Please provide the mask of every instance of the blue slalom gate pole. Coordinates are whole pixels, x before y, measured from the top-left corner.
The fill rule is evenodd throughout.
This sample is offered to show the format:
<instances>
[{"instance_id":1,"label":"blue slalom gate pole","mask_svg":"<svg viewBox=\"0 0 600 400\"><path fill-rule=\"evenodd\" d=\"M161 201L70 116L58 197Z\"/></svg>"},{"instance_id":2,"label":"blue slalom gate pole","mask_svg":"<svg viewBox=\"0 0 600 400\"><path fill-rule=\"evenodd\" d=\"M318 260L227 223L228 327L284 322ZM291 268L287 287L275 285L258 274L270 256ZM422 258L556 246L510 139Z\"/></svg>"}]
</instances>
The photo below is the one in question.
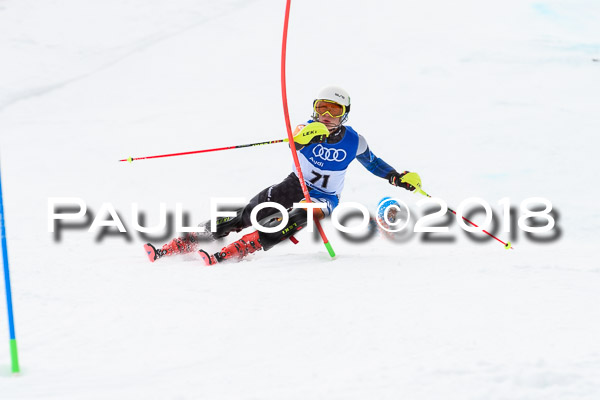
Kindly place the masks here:
<instances>
[{"instance_id":1,"label":"blue slalom gate pole","mask_svg":"<svg viewBox=\"0 0 600 400\"><path fill-rule=\"evenodd\" d=\"M10 349L12 364L12 373L19 373L19 367L17 347L14 323L11 288L10 281L7 244L4 218L4 214L2 190L1 175L0 173L0 230L2 250L2 255L4 271L6 293L10 336Z\"/></svg>"}]
</instances>

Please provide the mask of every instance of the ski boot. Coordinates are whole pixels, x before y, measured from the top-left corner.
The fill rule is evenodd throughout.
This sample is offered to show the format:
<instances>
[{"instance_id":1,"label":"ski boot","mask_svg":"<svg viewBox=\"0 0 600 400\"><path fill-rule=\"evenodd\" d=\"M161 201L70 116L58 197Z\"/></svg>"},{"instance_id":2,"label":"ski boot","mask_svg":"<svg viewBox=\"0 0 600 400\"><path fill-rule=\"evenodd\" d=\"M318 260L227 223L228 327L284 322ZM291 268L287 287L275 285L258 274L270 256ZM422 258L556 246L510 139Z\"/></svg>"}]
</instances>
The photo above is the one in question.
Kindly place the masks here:
<instances>
[{"instance_id":1,"label":"ski boot","mask_svg":"<svg viewBox=\"0 0 600 400\"><path fill-rule=\"evenodd\" d=\"M244 236L240 239L224 247L220 252L210 255L204 250L199 250L199 254L206 265L213 265L228 260L240 260L246 256L262 249L258 230Z\"/></svg>"},{"instance_id":2,"label":"ski boot","mask_svg":"<svg viewBox=\"0 0 600 400\"><path fill-rule=\"evenodd\" d=\"M195 251L198 244L198 236L193 232L192 232L183 237L173 239L172 241L164 245L160 249L156 249L151 243L144 244L144 248L150 261L153 262L162 257L178 254L186 254Z\"/></svg>"},{"instance_id":3,"label":"ski boot","mask_svg":"<svg viewBox=\"0 0 600 400\"><path fill-rule=\"evenodd\" d=\"M223 248L220 252L210 255L205 250L199 250L199 254L206 265L212 265L227 260L233 259L240 260L247 255L262 249L266 251L285 240L290 238L295 244L298 241L292 236L307 225L307 215L305 210L301 209L296 209L290 212L287 226L280 231L268 233L255 231L242 237L241 239ZM279 223L279 218L270 218L263 226L275 225Z\"/></svg>"}]
</instances>

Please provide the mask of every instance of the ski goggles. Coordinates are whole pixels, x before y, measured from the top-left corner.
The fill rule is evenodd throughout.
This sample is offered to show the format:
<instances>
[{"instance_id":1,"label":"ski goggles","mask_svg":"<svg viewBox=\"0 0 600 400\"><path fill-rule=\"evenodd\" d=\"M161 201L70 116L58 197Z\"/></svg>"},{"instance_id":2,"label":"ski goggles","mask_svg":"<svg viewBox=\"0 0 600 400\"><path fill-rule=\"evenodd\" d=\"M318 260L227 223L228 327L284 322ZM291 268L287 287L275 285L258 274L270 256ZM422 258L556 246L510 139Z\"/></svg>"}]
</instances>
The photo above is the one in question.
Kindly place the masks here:
<instances>
[{"instance_id":1,"label":"ski goggles","mask_svg":"<svg viewBox=\"0 0 600 400\"><path fill-rule=\"evenodd\" d=\"M318 115L323 115L328 114L332 117L336 118L341 117L346 113L346 106L340 104L329 100L316 100L314 104L314 112Z\"/></svg>"}]
</instances>

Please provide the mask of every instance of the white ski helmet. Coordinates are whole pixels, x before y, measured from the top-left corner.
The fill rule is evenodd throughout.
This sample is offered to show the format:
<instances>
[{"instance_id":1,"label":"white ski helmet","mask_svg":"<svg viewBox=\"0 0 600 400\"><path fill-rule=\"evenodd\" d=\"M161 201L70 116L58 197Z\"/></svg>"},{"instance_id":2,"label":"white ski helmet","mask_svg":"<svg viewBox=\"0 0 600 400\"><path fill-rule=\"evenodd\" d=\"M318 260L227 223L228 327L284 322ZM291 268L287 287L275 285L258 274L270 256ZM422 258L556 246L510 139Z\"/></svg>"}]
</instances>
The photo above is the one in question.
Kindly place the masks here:
<instances>
[{"instance_id":1,"label":"white ski helmet","mask_svg":"<svg viewBox=\"0 0 600 400\"><path fill-rule=\"evenodd\" d=\"M338 86L326 86L319 91L316 100L328 100L336 102L342 105L346 106L347 110L350 106L350 97L348 93L342 88Z\"/></svg>"}]
</instances>

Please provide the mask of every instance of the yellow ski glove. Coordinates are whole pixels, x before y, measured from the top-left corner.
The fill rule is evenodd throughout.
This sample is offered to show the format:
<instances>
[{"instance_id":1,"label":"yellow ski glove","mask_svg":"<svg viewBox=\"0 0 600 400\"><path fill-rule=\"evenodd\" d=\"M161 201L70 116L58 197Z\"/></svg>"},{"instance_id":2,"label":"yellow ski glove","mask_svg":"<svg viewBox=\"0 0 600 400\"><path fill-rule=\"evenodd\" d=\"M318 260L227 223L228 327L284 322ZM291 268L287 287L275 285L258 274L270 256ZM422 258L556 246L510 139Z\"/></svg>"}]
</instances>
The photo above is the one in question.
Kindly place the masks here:
<instances>
[{"instance_id":1,"label":"yellow ski glove","mask_svg":"<svg viewBox=\"0 0 600 400\"><path fill-rule=\"evenodd\" d=\"M329 135L329 131L326 126L322 123L318 122L312 122L298 130L299 126L294 133L293 139L295 143L304 146L314 143L322 143Z\"/></svg>"}]
</instances>

